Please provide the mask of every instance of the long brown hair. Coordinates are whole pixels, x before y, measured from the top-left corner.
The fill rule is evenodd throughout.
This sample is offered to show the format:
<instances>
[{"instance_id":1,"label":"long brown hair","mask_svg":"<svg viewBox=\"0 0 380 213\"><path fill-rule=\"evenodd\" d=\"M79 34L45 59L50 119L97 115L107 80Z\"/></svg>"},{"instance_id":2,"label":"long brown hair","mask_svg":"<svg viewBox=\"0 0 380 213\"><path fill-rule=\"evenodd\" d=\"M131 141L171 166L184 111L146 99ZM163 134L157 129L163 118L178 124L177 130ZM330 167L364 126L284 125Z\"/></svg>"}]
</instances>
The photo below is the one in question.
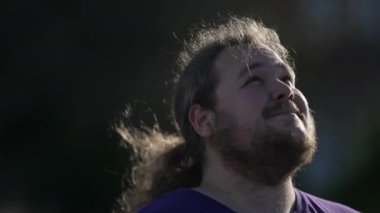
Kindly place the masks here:
<instances>
[{"instance_id":1,"label":"long brown hair","mask_svg":"<svg viewBox=\"0 0 380 213\"><path fill-rule=\"evenodd\" d=\"M116 130L133 151L135 158L132 170L126 174L127 187L119 200L120 207L119 211L126 212L133 212L144 204L166 192L182 187L195 187L199 185L202 179L202 168L205 146L201 139L194 130L188 119L188 112L191 105L198 104L207 109L215 109L214 92L218 82L218 76L212 66L216 56L224 49L235 45L248 44L254 48L269 48L279 55L284 61L289 62L288 52L281 44L277 34L274 30L267 28L261 23L247 17L239 18L230 16L227 21L219 25L212 24L208 25L204 24L192 35L190 40L184 43L184 48L179 55L178 61L179 69L175 76L175 84L173 93L172 110L175 124L178 131L170 134L161 131L157 124L152 128L145 128L141 130L121 124L117 126Z\"/></svg>"}]
</instances>

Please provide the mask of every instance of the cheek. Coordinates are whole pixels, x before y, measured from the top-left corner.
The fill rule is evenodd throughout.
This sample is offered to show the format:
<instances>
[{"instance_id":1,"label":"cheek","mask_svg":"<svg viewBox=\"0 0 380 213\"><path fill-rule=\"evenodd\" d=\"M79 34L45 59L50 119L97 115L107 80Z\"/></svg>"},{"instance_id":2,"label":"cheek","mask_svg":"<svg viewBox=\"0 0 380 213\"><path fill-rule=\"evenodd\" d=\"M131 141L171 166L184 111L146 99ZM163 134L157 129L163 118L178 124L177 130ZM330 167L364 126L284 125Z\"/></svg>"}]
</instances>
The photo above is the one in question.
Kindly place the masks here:
<instances>
[{"instance_id":1,"label":"cheek","mask_svg":"<svg viewBox=\"0 0 380 213\"><path fill-rule=\"evenodd\" d=\"M248 111L252 114L256 114L261 115L262 111L265 107L267 103L268 96L266 92L262 89L256 89L258 88L244 91L239 97L240 106L241 104L243 109L247 111Z\"/></svg>"},{"instance_id":2,"label":"cheek","mask_svg":"<svg viewBox=\"0 0 380 213\"><path fill-rule=\"evenodd\" d=\"M255 91L255 92L248 93L250 92L244 93L242 93L236 100L233 104L235 105L235 112L236 114L239 118L241 123L245 126L252 129L252 128L256 128L262 121L263 123L263 118L262 114L265 107L266 105L267 99L266 94Z\"/></svg>"},{"instance_id":3,"label":"cheek","mask_svg":"<svg viewBox=\"0 0 380 213\"><path fill-rule=\"evenodd\" d=\"M309 112L308 102L307 101L305 97L302 93L301 91L297 90L295 90L295 94L294 101L297 106L301 112L307 115Z\"/></svg>"},{"instance_id":4,"label":"cheek","mask_svg":"<svg viewBox=\"0 0 380 213\"><path fill-rule=\"evenodd\" d=\"M263 120L262 116L262 112L265 107L267 103L268 97L267 92L265 88L255 87L251 87L239 90L231 90L224 89L227 87L223 87L218 89L216 93L217 100L216 111L221 112L228 115L236 121L238 125L245 126L249 126L251 129L253 124L254 125Z\"/></svg>"}]
</instances>

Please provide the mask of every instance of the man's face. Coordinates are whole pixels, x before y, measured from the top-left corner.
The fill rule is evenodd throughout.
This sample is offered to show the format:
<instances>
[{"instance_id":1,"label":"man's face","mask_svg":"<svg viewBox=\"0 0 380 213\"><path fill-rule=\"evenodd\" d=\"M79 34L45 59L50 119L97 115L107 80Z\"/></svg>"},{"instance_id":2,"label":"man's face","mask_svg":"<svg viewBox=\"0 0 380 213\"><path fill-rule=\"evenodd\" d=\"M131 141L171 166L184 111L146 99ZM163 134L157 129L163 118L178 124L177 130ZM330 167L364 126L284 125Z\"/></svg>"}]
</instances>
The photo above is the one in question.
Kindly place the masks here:
<instances>
[{"instance_id":1,"label":"man's face","mask_svg":"<svg viewBox=\"0 0 380 213\"><path fill-rule=\"evenodd\" d=\"M274 185L293 175L298 168L311 160L316 146L313 118L310 114L307 102L304 96L295 86L295 75L292 69L272 51L252 49L247 45L227 48L219 54L215 61L213 68L219 78L219 82L215 92L216 103L215 112L215 137L210 145L220 152L226 164L232 169L246 177L268 185Z\"/></svg>"}]
</instances>

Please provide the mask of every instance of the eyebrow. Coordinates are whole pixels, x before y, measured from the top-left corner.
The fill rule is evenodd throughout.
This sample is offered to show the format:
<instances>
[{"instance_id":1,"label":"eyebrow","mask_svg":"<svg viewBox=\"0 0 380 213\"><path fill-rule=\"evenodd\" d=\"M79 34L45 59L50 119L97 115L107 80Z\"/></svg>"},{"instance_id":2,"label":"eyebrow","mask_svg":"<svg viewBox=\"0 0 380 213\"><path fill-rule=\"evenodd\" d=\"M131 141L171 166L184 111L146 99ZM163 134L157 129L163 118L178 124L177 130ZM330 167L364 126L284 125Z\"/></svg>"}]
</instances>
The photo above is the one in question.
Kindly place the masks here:
<instances>
[{"instance_id":1,"label":"eyebrow","mask_svg":"<svg viewBox=\"0 0 380 213\"><path fill-rule=\"evenodd\" d=\"M250 64L245 64L248 65L244 67L241 71L238 76L238 80L239 79L246 73L247 73L251 74L251 70L252 71L255 69L257 69L264 66L264 64L260 62L255 62Z\"/></svg>"},{"instance_id":2,"label":"eyebrow","mask_svg":"<svg viewBox=\"0 0 380 213\"><path fill-rule=\"evenodd\" d=\"M265 66L267 65L261 62L253 62L255 63L248 64L242 69L238 76L238 79L240 79L245 73L252 74L252 70L253 72L254 70ZM286 70L287 73L288 71L294 80L295 78L295 74L293 70L290 66L281 62L275 62L273 65L280 68L281 69Z\"/></svg>"}]
</instances>

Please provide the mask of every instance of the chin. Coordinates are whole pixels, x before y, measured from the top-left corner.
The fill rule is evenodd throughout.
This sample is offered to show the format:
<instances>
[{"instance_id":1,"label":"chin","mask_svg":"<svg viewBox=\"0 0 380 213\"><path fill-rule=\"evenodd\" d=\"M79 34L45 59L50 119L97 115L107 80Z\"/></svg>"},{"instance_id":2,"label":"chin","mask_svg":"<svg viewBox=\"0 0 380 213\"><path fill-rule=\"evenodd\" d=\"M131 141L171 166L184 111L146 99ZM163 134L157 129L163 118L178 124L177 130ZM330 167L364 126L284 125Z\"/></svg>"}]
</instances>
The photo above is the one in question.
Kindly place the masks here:
<instances>
[{"instance_id":1,"label":"chin","mask_svg":"<svg viewBox=\"0 0 380 213\"><path fill-rule=\"evenodd\" d=\"M274 128L282 128L286 129L293 128L300 128L305 130L306 128L307 123L296 115L297 114L292 113L290 114L283 114L278 116L272 117L266 120L266 124Z\"/></svg>"},{"instance_id":2,"label":"chin","mask_svg":"<svg viewBox=\"0 0 380 213\"><path fill-rule=\"evenodd\" d=\"M288 128L287 133L284 134L289 134L289 137L292 138L293 141L306 142L307 132L306 134L306 129L303 127L294 127L289 129Z\"/></svg>"},{"instance_id":3,"label":"chin","mask_svg":"<svg viewBox=\"0 0 380 213\"><path fill-rule=\"evenodd\" d=\"M296 122L298 123L276 124L268 124L266 129L268 129L270 133L271 132L275 134L281 135L291 138L296 141L305 139L307 134L307 129L303 123L301 122Z\"/></svg>"},{"instance_id":4,"label":"chin","mask_svg":"<svg viewBox=\"0 0 380 213\"><path fill-rule=\"evenodd\" d=\"M268 119L264 125L256 125L255 133L250 130L238 128L231 126L219 132L215 135L214 142L210 144L222 155L224 161L235 168L236 172L251 180L268 185L275 185L295 174L298 169L312 160L316 148L315 131L313 120L311 116L303 122L298 117L293 119L286 119L282 118ZM249 148L238 145L238 141L245 141Z\"/></svg>"}]
</instances>

